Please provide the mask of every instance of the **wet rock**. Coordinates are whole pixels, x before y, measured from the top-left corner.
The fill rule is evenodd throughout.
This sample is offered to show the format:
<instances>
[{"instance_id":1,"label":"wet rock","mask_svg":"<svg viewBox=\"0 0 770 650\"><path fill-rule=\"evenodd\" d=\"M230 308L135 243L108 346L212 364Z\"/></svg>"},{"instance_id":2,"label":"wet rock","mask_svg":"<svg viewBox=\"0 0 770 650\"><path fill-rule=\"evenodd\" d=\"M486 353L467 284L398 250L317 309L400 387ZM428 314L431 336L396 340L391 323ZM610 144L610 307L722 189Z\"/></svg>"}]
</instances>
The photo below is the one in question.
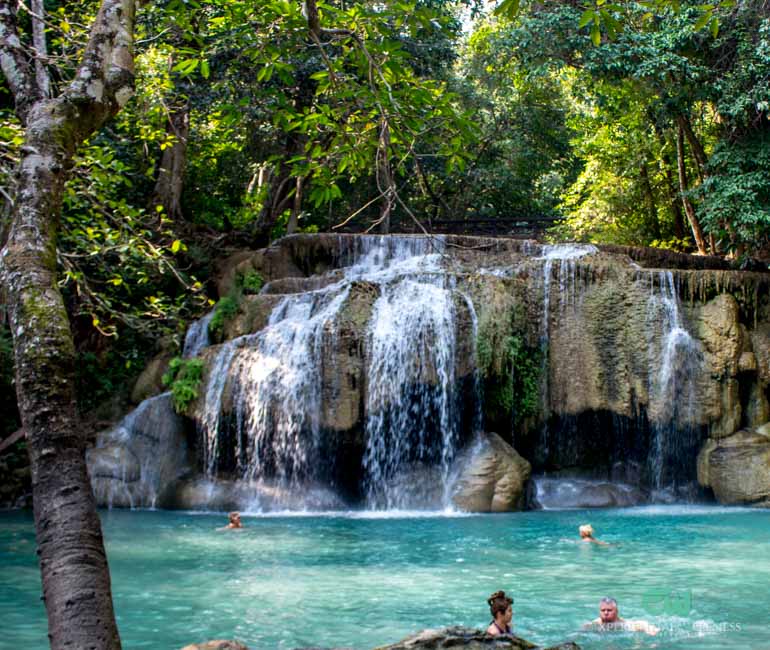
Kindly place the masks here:
<instances>
[{"instance_id":1,"label":"wet rock","mask_svg":"<svg viewBox=\"0 0 770 650\"><path fill-rule=\"evenodd\" d=\"M508 649L513 650L533 650L541 647L515 635L490 636L479 630L458 626L439 629L428 629L408 637L394 644L380 647L375 650L429 650L445 648L464 648L468 650ZM579 646L571 642L558 645L551 646L549 650L579 650Z\"/></svg>"},{"instance_id":2,"label":"wet rock","mask_svg":"<svg viewBox=\"0 0 770 650\"><path fill-rule=\"evenodd\" d=\"M698 457L698 480L704 487L711 487L717 500L724 505L761 503L770 499L770 437L756 430L741 430L734 434L716 441L708 440Z\"/></svg>"},{"instance_id":3,"label":"wet rock","mask_svg":"<svg viewBox=\"0 0 770 650\"><path fill-rule=\"evenodd\" d=\"M166 389L163 385L162 378L167 369L172 355L166 352L161 352L150 361L137 379L131 393L131 400L133 404L138 404L146 399L160 394Z\"/></svg>"},{"instance_id":4,"label":"wet rock","mask_svg":"<svg viewBox=\"0 0 770 650\"><path fill-rule=\"evenodd\" d=\"M533 497L535 506L546 509L571 508L594 508L627 507L639 505L648 502L648 496L637 487L621 483L580 479L558 478L541 478L532 479L536 486Z\"/></svg>"},{"instance_id":5,"label":"wet rock","mask_svg":"<svg viewBox=\"0 0 770 650\"><path fill-rule=\"evenodd\" d=\"M159 493L167 485L190 470L190 463L186 423L173 409L169 392L146 400L115 427L99 434L96 446L88 450L86 458L94 494L99 505L111 507L141 507L156 506Z\"/></svg>"},{"instance_id":6,"label":"wet rock","mask_svg":"<svg viewBox=\"0 0 770 650\"><path fill-rule=\"evenodd\" d=\"M134 452L124 445L110 444L105 446L91 449L87 451L90 475L94 479L115 479L130 483L139 480L141 476L141 469L139 461Z\"/></svg>"},{"instance_id":7,"label":"wet rock","mask_svg":"<svg viewBox=\"0 0 770 650\"><path fill-rule=\"evenodd\" d=\"M499 512L520 510L524 507L525 485L530 476L531 468L530 464L496 433L480 434L478 441L459 456L456 462L458 476L451 499L458 508L471 512Z\"/></svg>"},{"instance_id":8,"label":"wet rock","mask_svg":"<svg viewBox=\"0 0 770 650\"><path fill-rule=\"evenodd\" d=\"M227 511L232 510L262 511L285 510L344 510L349 506L332 490L316 485L295 485L290 487L261 482L202 479L181 479L169 485L158 498L159 506L170 509Z\"/></svg>"}]
</instances>

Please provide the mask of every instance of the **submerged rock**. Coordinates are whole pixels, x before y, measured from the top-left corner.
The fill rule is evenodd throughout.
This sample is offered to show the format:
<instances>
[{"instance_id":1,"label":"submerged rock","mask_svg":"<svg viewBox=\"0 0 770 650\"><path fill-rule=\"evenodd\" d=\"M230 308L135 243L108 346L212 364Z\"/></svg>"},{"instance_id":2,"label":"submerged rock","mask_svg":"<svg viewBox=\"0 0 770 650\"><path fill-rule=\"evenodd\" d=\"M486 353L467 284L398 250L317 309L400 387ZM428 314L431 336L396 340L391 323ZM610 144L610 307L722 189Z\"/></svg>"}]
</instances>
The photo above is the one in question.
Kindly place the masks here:
<instances>
[{"instance_id":1,"label":"submerged rock","mask_svg":"<svg viewBox=\"0 0 770 650\"><path fill-rule=\"evenodd\" d=\"M429 650L443 648L454 648L461 647L467 650L508 649L513 650L533 650L541 647L515 635L491 636L479 630L460 626L454 626L441 629L428 629L408 637L394 644L380 647L375 650ZM579 646L572 642L569 642L550 647L546 650L579 650Z\"/></svg>"},{"instance_id":2,"label":"submerged rock","mask_svg":"<svg viewBox=\"0 0 770 650\"><path fill-rule=\"evenodd\" d=\"M452 500L457 507L470 512L500 512L520 510L524 507L525 485L530 476L531 470L530 464L496 433L480 434L478 442L460 455L456 462L459 474L453 493Z\"/></svg>"},{"instance_id":3,"label":"submerged rock","mask_svg":"<svg viewBox=\"0 0 770 650\"><path fill-rule=\"evenodd\" d=\"M464 648L468 650L581 650L579 646L572 641L544 648L515 635L491 636L480 630L458 626L438 629L428 629L410 636L394 644L379 647L374 650L431 650L445 648ZM215 640L204 643L185 646L182 650L250 650L238 641ZM332 648L305 647L294 650L353 650L347 647Z\"/></svg>"},{"instance_id":4,"label":"submerged rock","mask_svg":"<svg viewBox=\"0 0 770 650\"><path fill-rule=\"evenodd\" d=\"M249 650L247 646L237 641L227 640L212 640L212 641L196 644L189 644L180 650Z\"/></svg>"}]
</instances>

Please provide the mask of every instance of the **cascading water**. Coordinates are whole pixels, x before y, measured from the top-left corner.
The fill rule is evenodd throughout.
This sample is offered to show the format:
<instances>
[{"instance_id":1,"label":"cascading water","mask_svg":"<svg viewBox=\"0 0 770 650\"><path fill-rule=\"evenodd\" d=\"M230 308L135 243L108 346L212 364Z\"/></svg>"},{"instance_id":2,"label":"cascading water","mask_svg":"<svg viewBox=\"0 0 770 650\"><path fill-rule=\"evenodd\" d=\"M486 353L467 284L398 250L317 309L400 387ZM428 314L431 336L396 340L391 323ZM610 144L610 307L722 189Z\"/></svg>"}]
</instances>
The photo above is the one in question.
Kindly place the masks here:
<instances>
[{"instance_id":1,"label":"cascading water","mask_svg":"<svg viewBox=\"0 0 770 650\"><path fill-rule=\"evenodd\" d=\"M214 310L213 310L201 318L193 322L189 327L185 337L182 354L183 358L191 358L197 356L204 349L210 345L209 329L209 325L214 315Z\"/></svg>"},{"instance_id":2,"label":"cascading water","mask_svg":"<svg viewBox=\"0 0 770 650\"><path fill-rule=\"evenodd\" d=\"M695 381L702 358L701 345L688 332L683 321L675 279L671 271L661 271L650 276L650 294L647 305L648 345L650 363L649 388L650 403L648 409L652 437L650 446L649 467L652 487L658 491L666 489L670 491L677 487L677 465L683 457L690 457L698 443L698 433L692 425L696 401L696 388Z\"/></svg>"},{"instance_id":3,"label":"cascading water","mask_svg":"<svg viewBox=\"0 0 770 650\"><path fill-rule=\"evenodd\" d=\"M439 468L443 487L458 440L459 417L455 389L455 296L440 265L443 240L409 237L361 237L340 239L340 260L347 265L342 278L314 291L286 295L274 309L266 327L258 333L240 337L223 345L212 365L205 393L204 415L200 424L205 471L212 477L224 468L238 478L256 481L269 481L290 489L318 478L316 469L321 465L320 446L324 349L335 346L335 319L356 281L370 283L380 290L370 322L367 350L364 480L370 507L405 507L414 488L394 487L406 468L422 463ZM232 458L222 459L222 447L229 448Z\"/></svg>"},{"instance_id":4,"label":"cascading water","mask_svg":"<svg viewBox=\"0 0 770 650\"><path fill-rule=\"evenodd\" d=\"M445 487L458 440L457 397L455 393L455 342L456 330L452 292L440 286L404 278L383 287L383 292L376 304L371 319L367 403L365 469L369 507L390 509L410 507L414 487L399 479L416 464L437 464L440 472L441 485Z\"/></svg>"}]
</instances>

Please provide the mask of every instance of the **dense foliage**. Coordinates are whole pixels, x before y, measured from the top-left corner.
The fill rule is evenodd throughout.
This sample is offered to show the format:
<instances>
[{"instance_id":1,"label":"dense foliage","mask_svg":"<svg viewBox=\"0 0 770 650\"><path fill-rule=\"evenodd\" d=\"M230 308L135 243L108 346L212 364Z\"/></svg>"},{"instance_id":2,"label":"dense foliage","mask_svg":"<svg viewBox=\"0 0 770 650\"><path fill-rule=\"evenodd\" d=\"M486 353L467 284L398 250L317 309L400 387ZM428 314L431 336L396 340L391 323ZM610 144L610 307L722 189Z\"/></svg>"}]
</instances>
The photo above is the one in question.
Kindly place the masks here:
<instances>
[{"instance_id":1,"label":"dense foliage","mask_svg":"<svg viewBox=\"0 0 770 650\"><path fill-rule=\"evenodd\" d=\"M138 19L136 95L116 119L80 150L65 196L59 243L60 283L67 300L82 361L81 393L93 397L117 391L155 349L179 346L185 323L217 302L211 277L217 260L236 246L262 245L286 232L340 230L420 231L438 220L513 219L532 214L562 219L551 238L648 245L742 257L768 255L770 212L769 95L770 63L770 9L767 2L707 2L655 0L635 2L501 2L498 13L484 13L485 3L407 0L398 3L170 0L148 5ZM48 66L57 87L71 79L97 6L96 2L66 3L47 1ZM6 87L0 84L0 179L7 217L14 193L14 172L23 138ZM244 278L243 292L259 291L262 278ZM220 328L228 304L220 303L214 329ZM19 21L30 21L29 11L20 5Z\"/></svg>"}]
</instances>

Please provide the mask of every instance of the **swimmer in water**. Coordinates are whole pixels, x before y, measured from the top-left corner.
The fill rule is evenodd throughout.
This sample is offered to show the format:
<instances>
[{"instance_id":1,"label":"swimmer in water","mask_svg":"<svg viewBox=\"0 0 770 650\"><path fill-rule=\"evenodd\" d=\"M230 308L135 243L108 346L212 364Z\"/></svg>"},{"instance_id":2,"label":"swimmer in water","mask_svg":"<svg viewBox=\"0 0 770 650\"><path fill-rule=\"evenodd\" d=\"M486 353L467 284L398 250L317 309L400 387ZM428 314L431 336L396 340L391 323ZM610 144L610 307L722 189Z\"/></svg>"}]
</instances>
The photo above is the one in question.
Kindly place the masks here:
<instances>
[{"instance_id":1,"label":"swimmer in water","mask_svg":"<svg viewBox=\"0 0 770 650\"><path fill-rule=\"evenodd\" d=\"M586 524L579 526L579 532L582 542L588 542L604 546L609 546L610 544L597 539L592 535L594 535L594 531L593 527L589 524Z\"/></svg>"},{"instance_id":2,"label":"swimmer in water","mask_svg":"<svg viewBox=\"0 0 770 650\"><path fill-rule=\"evenodd\" d=\"M487 599L493 619L485 632L491 636L507 635L512 634L511 622L513 614L512 607L513 599L507 597L504 591L498 591L493 594Z\"/></svg>"},{"instance_id":3,"label":"swimmer in water","mask_svg":"<svg viewBox=\"0 0 770 650\"><path fill-rule=\"evenodd\" d=\"M660 629L644 620L632 620L620 618L617 602L614 598L606 597L601 599L599 606L599 617L584 626L584 628L599 631L619 631L642 632L651 635L657 635Z\"/></svg>"}]
</instances>

